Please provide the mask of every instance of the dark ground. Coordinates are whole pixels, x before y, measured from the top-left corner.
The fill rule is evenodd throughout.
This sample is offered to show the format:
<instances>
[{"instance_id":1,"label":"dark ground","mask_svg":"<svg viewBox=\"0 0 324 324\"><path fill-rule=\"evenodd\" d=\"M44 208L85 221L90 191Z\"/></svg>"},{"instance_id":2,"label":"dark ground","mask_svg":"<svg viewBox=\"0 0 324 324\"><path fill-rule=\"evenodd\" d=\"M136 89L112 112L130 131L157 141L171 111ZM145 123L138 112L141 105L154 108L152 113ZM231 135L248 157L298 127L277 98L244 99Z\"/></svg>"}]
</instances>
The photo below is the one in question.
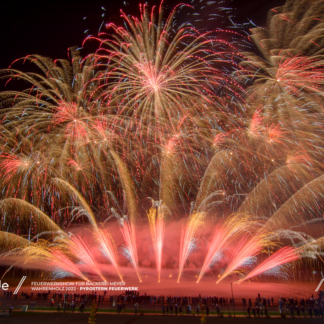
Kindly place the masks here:
<instances>
[{"instance_id":1,"label":"dark ground","mask_svg":"<svg viewBox=\"0 0 324 324\"><path fill-rule=\"evenodd\" d=\"M73 323L84 324L88 323L89 314L79 314L33 313L17 313L9 317L4 317L0 316L0 324L27 324L31 323L50 324L58 324ZM176 316L147 316L136 315L138 316L130 315L113 315L97 314L97 324L105 324L109 323L118 324L149 324L153 323L160 324L180 324L184 323L189 324L200 324L200 320L198 317ZM292 319L288 318L286 319L274 318L270 319L262 318L223 318L211 317L207 319L206 324L210 324L214 323L221 324L244 324L253 323L257 324L266 323L274 323L279 324L283 323L287 324L292 323L296 324L323 323L323 319L318 318Z\"/></svg>"}]
</instances>

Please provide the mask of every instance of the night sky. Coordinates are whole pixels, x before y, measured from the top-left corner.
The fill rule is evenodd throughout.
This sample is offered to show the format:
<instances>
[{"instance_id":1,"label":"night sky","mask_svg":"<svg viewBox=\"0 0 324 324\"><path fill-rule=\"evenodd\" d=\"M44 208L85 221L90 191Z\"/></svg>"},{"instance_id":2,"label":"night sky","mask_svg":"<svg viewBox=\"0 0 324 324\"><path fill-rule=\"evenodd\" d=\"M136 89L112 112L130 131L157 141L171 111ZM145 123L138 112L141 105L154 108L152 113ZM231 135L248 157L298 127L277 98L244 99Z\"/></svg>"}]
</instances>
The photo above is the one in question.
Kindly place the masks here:
<instances>
[{"instance_id":1,"label":"night sky","mask_svg":"<svg viewBox=\"0 0 324 324\"><path fill-rule=\"evenodd\" d=\"M67 58L67 48L74 45L81 46L82 41L87 36L84 32L87 28L93 34L97 33L103 19L105 22L112 21L120 25L120 16L119 9L122 8L125 12L138 16L139 12L138 8L138 4L144 1L136 0L127 0L128 5L124 6L124 1L118 0L79 0L53 1L51 0L18 2L14 0L10 1L1 1L0 12L0 25L1 27L0 38L1 49L0 54L0 68L6 68L14 59L22 57L29 54L38 54L55 58ZM236 8L235 13L238 22L245 22L247 18L252 19L254 23L265 26L266 20L266 15L269 9L283 4L285 0L233 0L232 7ZM165 0L165 4L172 6L180 2L173 0ZM147 4L159 4L159 0L150 0ZM212 27L218 28L215 20ZM105 18L100 17L105 12ZM190 0L185 1L179 1L190 3ZM102 10L101 7L105 7L106 11ZM83 17L88 17L84 21Z\"/></svg>"}]
</instances>

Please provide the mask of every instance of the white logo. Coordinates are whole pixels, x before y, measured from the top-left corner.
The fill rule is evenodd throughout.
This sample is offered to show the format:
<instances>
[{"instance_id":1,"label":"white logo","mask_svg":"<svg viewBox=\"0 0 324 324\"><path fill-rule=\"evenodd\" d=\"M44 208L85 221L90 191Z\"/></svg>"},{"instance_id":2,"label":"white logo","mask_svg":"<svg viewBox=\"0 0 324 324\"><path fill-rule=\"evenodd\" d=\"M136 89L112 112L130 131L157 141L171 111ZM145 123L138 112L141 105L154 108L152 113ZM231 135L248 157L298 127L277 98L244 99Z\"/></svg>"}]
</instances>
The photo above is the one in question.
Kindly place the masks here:
<instances>
[{"instance_id":1,"label":"white logo","mask_svg":"<svg viewBox=\"0 0 324 324\"><path fill-rule=\"evenodd\" d=\"M319 290L323 282L324 282L324 277L320 282L315 291L316 292ZM323 278L323 273L322 276Z\"/></svg>"},{"instance_id":2,"label":"white logo","mask_svg":"<svg viewBox=\"0 0 324 324\"><path fill-rule=\"evenodd\" d=\"M14 295L16 295L21 287L24 281L26 280L27 276L23 276L14 293Z\"/></svg>"},{"instance_id":3,"label":"white logo","mask_svg":"<svg viewBox=\"0 0 324 324\"><path fill-rule=\"evenodd\" d=\"M3 288L1 289L6 291L7 289L8 291L9 285L8 283L3 283L1 286L1 279L0 282L0 288Z\"/></svg>"}]
</instances>

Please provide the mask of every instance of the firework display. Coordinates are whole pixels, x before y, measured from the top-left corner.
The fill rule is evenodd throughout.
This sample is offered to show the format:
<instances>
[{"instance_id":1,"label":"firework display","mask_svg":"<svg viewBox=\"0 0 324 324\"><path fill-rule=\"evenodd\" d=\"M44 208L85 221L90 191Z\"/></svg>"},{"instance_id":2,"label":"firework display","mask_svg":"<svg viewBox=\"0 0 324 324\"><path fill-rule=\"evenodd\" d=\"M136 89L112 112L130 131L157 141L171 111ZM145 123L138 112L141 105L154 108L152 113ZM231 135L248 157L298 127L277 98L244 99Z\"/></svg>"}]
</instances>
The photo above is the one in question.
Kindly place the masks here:
<instances>
[{"instance_id":1,"label":"firework display","mask_svg":"<svg viewBox=\"0 0 324 324\"><path fill-rule=\"evenodd\" d=\"M307 264L313 269L321 269L322 264L324 197L324 115L323 111L324 71L324 3L319 0L287 0L285 5L269 10L266 28L252 28L247 36L237 23L227 29L218 27L216 16L211 15L214 27L207 31L201 29L199 19L184 21L177 17L193 11L195 15L199 8L193 4L180 4L169 10L162 1L159 7L140 6L140 17L131 16L121 11L124 26L108 22L105 30L84 39L83 48L95 46L96 50L86 55L74 46L69 49L69 60L30 55L14 62L9 68L0 71L0 79L6 83L6 90L0 93L0 230L0 252L8 267L4 275L22 264L32 268L45 270L49 278L77 277L88 282L94 278L104 281L117 276L122 282L134 274L139 282L143 282L146 269L156 269L156 282L163 282L163 269L176 269L178 284L186 271L194 283L212 278L214 285L232 275L238 283L265 275L275 277L279 266L283 273L287 264L293 264L296 272ZM24 89L20 91L10 90L15 84ZM213 0L209 5L218 6Z\"/></svg>"}]
</instances>

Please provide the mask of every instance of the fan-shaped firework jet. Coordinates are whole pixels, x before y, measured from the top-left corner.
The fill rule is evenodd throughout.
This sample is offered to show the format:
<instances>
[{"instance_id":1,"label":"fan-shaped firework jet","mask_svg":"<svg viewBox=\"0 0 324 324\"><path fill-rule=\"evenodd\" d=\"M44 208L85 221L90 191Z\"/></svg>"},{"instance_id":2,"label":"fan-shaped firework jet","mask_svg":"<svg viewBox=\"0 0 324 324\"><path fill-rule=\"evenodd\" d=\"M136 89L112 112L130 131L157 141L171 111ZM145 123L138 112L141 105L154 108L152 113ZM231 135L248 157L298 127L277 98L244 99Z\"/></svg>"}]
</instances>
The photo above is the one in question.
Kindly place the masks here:
<instances>
[{"instance_id":1,"label":"fan-shaped firework jet","mask_svg":"<svg viewBox=\"0 0 324 324\"><path fill-rule=\"evenodd\" d=\"M85 264L93 270L103 281L107 281L105 277L103 275L100 269L100 266L95 259L93 253L91 252L91 248L85 240L78 236L73 235L68 241L64 242L65 244L69 249L69 253L73 256L77 256L80 261L84 264Z\"/></svg>"},{"instance_id":2,"label":"fan-shaped firework jet","mask_svg":"<svg viewBox=\"0 0 324 324\"><path fill-rule=\"evenodd\" d=\"M122 216L121 216L113 209L112 208L113 216L117 218L119 225L120 229L126 244L126 248L123 248L123 253L126 258L130 261L134 268L138 278L141 283L142 281L139 272L138 257L137 252L136 237L135 226L132 221L131 223L126 215Z\"/></svg>"},{"instance_id":3,"label":"fan-shaped firework jet","mask_svg":"<svg viewBox=\"0 0 324 324\"><path fill-rule=\"evenodd\" d=\"M295 261L300 258L300 254L298 250L298 249L290 247L286 246L288 247L284 247L276 252L260 264L243 278L237 281L238 284L246 280L257 276L267 271L284 264L286 263Z\"/></svg>"},{"instance_id":4,"label":"fan-shaped firework jet","mask_svg":"<svg viewBox=\"0 0 324 324\"><path fill-rule=\"evenodd\" d=\"M203 221L205 217L205 213L199 212L201 213L195 213L190 215L186 225L182 228L180 244L179 265L179 272L177 281L179 284L184 267L185 263L187 260L191 252L197 248L196 239L196 235L199 228L203 225Z\"/></svg>"},{"instance_id":5,"label":"fan-shaped firework jet","mask_svg":"<svg viewBox=\"0 0 324 324\"><path fill-rule=\"evenodd\" d=\"M113 239L108 231L104 229L97 229L99 230L95 232L95 236L99 245L101 248L102 252L111 264L112 263L118 274L118 275L123 283L123 279L119 269L116 250Z\"/></svg>"},{"instance_id":6,"label":"fan-shaped firework jet","mask_svg":"<svg viewBox=\"0 0 324 324\"><path fill-rule=\"evenodd\" d=\"M266 238L266 233L259 233L250 238L247 234L242 237L236 247L233 253L230 261L227 267L224 272L217 281L217 284L223 280L227 276L242 267L245 266L254 261L255 256L260 253L262 248L265 246L270 246L271 242Z\"/></svg>"},{"instance_id":7,"label":"fan-shaped firework jet","mask_svg":"<svg viewBox=\"0 0 324 324\"><path fill-rule=\"evenodd\" d=\"M67 255L57 248L53 247L52 249L47 242L40 242L39 244L35 244L25 247L19 252L23 255L27 262L30 261L41 260L46 262L49 269L51 269L52 275L55 278L63 278L67 276L75 276L87 281L89 280L82 272L78 267L76 263L71 260Z\"/></svg>"},{"instance_id":8,"label":"fan-shaped firework jet","mask_svg":"<svg viewBox=\"0 0 324 324\"><path fill-rule=\"evenodd\" d=\"M228 246L232 240L244 231L248 230L249 226L248 218L240 215L241 217L234 216L229 219L221 226L216 228L216 230L214 234L204 262L199 274L197 282L198 284L204 274L211 266L219 261L223 258L223 252Z\"/></svg>"},{"instance_id":9,"label":"fan-shaped firework jet","mask_svg":"<svg viewBox=\"0 0 324 324\"><path fill-rule=\"evenodd\" d=\"M135 228L133 224L128 222L129 221L125 221L121 227L120 226L125 242L126 242L127 250L124 250L127 257L128 255L130 260L131 261L140 282L142 282L139 272L138 258L137 254L136 239Z\"/></svg>"}]
</instances>

